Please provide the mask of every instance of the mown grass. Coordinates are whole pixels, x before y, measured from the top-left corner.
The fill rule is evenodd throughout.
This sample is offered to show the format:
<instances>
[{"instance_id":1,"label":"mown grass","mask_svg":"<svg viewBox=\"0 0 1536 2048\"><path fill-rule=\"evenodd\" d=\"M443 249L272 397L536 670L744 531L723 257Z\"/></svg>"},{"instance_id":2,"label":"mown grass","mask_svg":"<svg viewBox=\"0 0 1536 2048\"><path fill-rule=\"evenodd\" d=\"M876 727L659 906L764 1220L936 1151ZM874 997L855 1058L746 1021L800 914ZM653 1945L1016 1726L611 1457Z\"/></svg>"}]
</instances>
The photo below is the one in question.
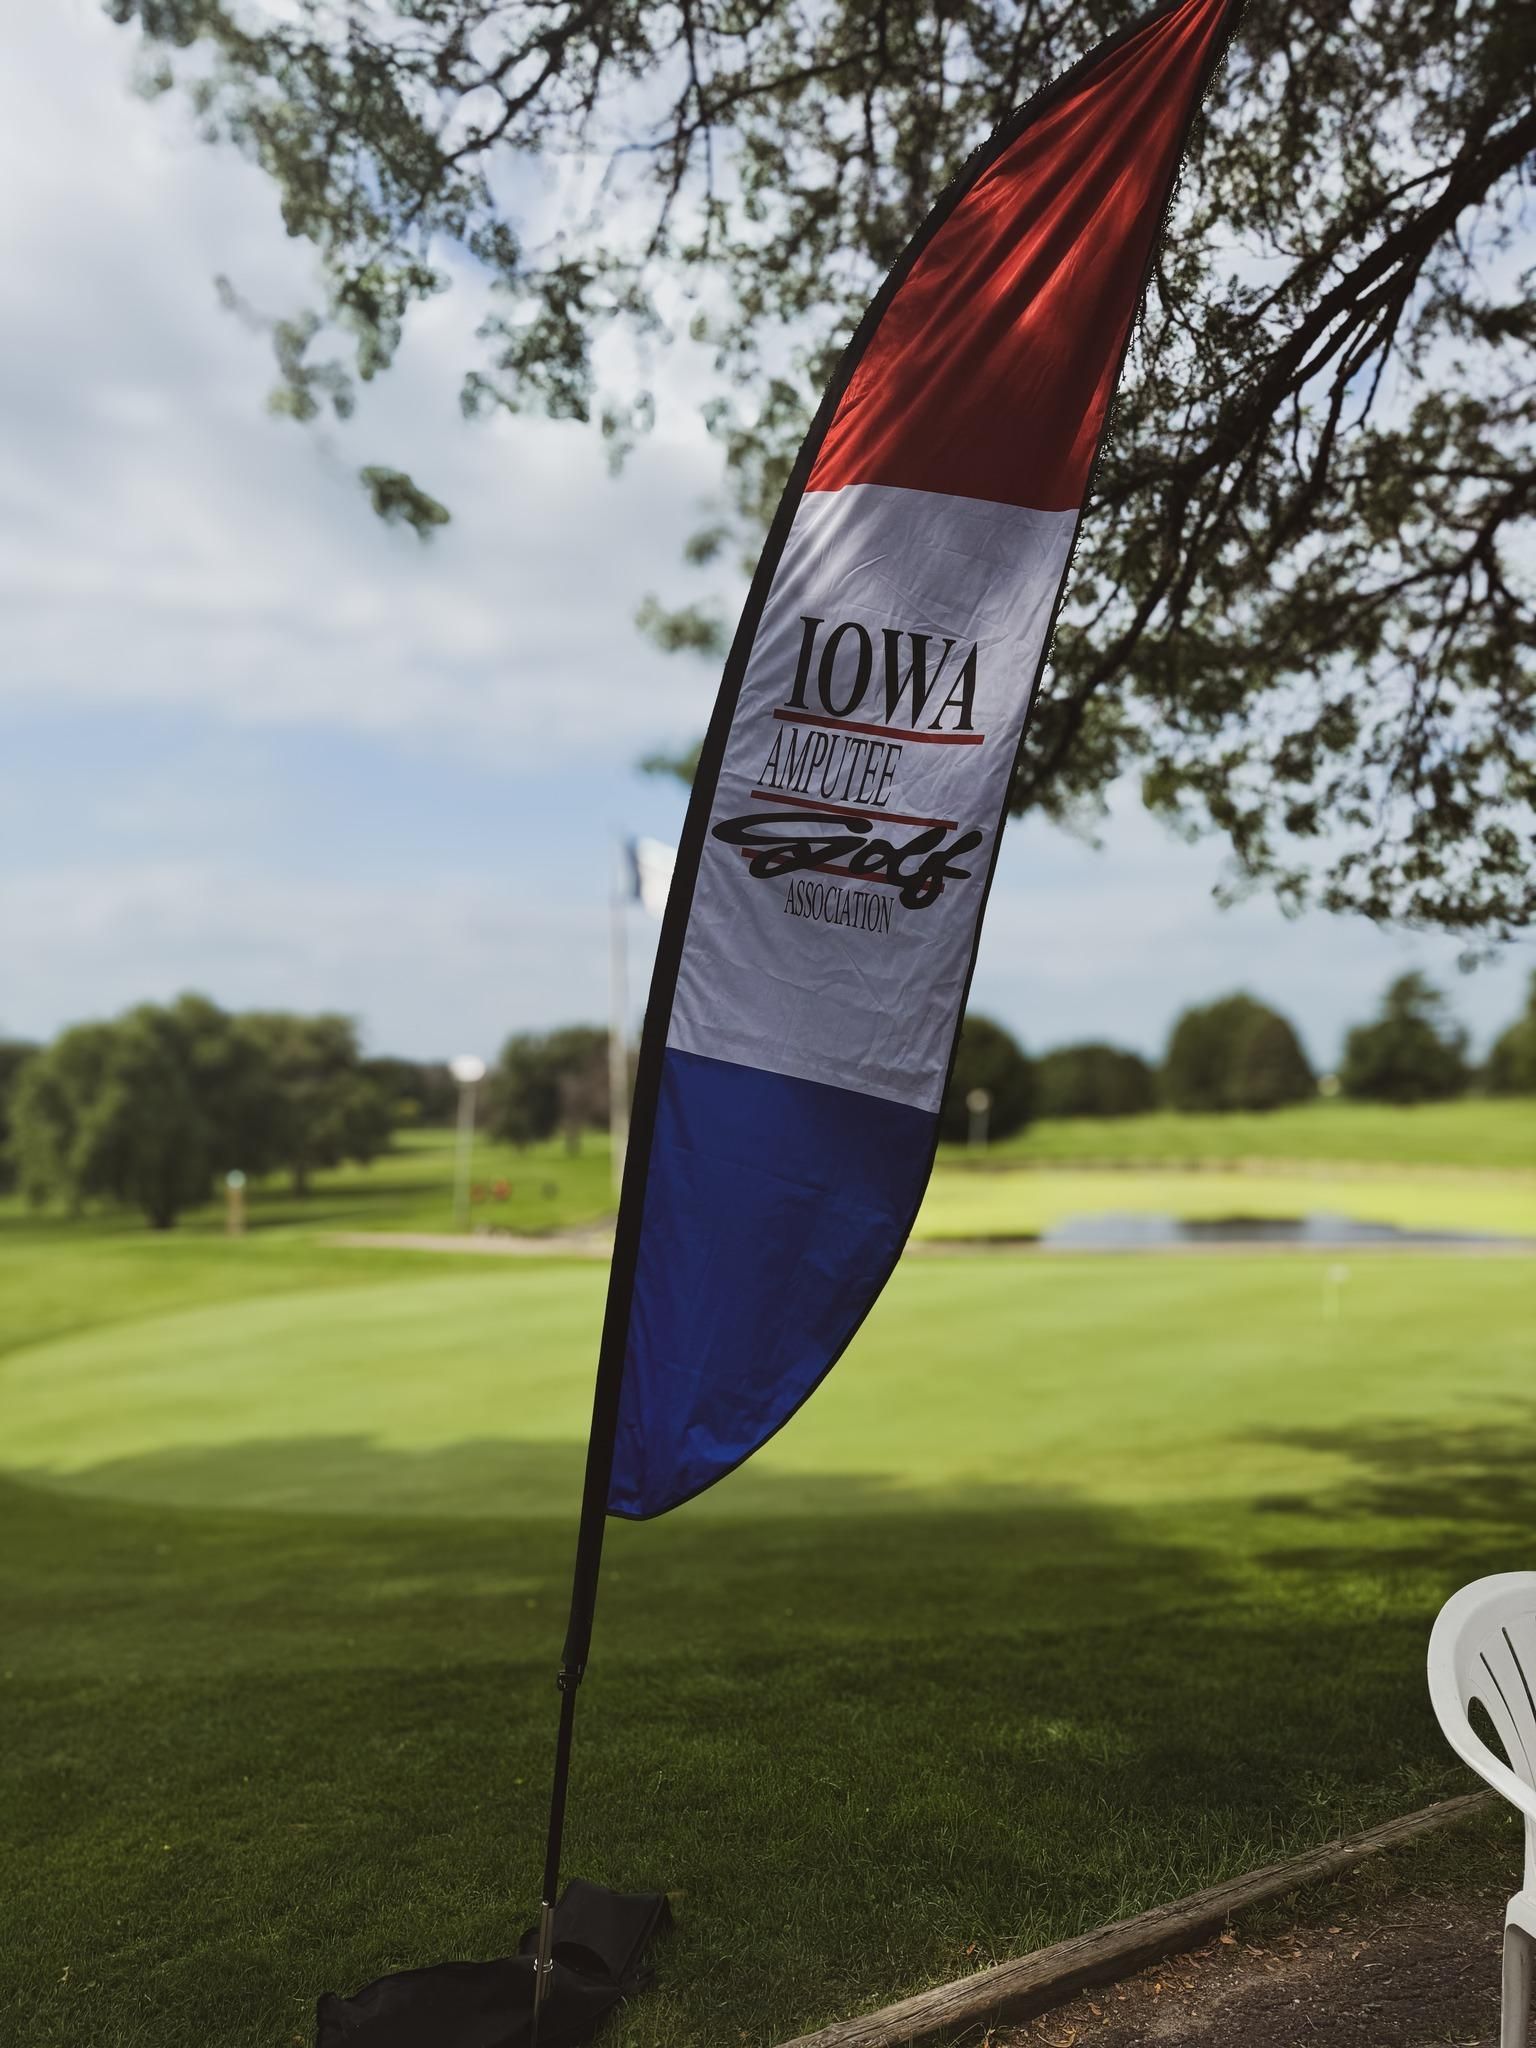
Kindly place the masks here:
<instances>
[{"instance_id":1,"label":"mown grass","mask_svg":"<svg viewBox=\"0 0 1536 2048\"><path fill-rule=\"evenodd\" d=\"M654 1526L614 1526L578 1742L569 1867L608 1882L679 1894L658 1985L612 2032L615 2048L770 2041L1461 1788L1423 1697L1423 1641L1438 1600L1475 1573L1527 1562L1536 1494L1536 1426L1529 1409L1536 1275L1528 1261L1357 1260L1340 1288L1321 1259L1079 1260L958 1257L907 1263L846 1361L776 1443L718 1490ZM598 1267L332 1252L281 1229L245 1241L84 1239L34 1230L0 1237L0 1829L0 2038L45 2048L241 2048L308 2040L313 1995L414 1961L504 1950L534 1905L569 1552L602 1277Z\"/></svg>"},{"instance_id":2,"label":"mown grass","mask_svg":"<svg viewBox=\"0 0 1536 2048\"><path fill-rule=\"evenodd\" d=\"M1028 1234L1070 1215L1109 1208L1163 1211L1183 1217L1297 1215L1320 1209L1408 1226L1529 1233L1536 1204L1536 1101L1466 1101L1407 1110L1326 1102L1264 1116L1191 1117L1160 1113L1132 1119L1054 1121L1033 1126L1019 1138L979 1150L945 1146L918 1234L942 1237ZM307 1195L297 1197L282 1175L252 1182L247 1200L251 1233L299 1238L353 1231L447 1233L454 1231L454 1133L437 1129L400 1131L391 1151L369 1165L318 1172ZM559 1139L520 1149L476 1137L470 1228L539 1236L596 1223L614 1207L607 1140L588 1132L574 1154ZM137 1238L146 1226L135 1212L105 1207L69 1223L73 1241ZM0 1198L0 1227L11 1239L31 1229L49 1240L64 1219L57 1210L36 1215L14 1195ZM221 1236L225 1212L221 1199L183 1214L174 1236ZM1404 1165L1455 1170L1450 1178L1402 1176ZM1245 1162L1265 1168L1261 1176L1241 1170ZM1049 1166L1049 1176L1015 1170ZM1104 1173L1131 1168L1114 1183Z\"/></svg>"},{"instance_id":3,"label":"mown grass","mask_svg":"<svg viewBox=\"0 0 1536 2048\"><path fill-rule=\"evenodd\" d=\"M1417 1177L1387 1168L1314 1167L1244 1172L1209 1166L1196 1171L1115 1168L981 1172L945 1163L934 1172L915 1232L920 1239L1017 1238L1035 1235L1070 1218L1114 1212L1169 1215L1185 1220L1298 1218L1319 1212L1420 1231L1536 1238L1536 1175L1482 1174L1446 1169Z\"/></svg>"},{"instance_id":4,"label":"mown grass","mask_svg":"<svg viewBox=\"0 0 1536 2048\"><path fill-rule=\"evenodd\" d=\"M254 1178L247 1189L246 1220L252 1233L379 1230L448 1233L454 1231L455 1136L451 1129L398 1130L391 1149L367 1165L349 1164L314 1174L307 1193L296 1194L285 1174ZM477 1136L472 1152L470 1227L539 1235L591 1222L613 1210L608 1142L605 1135L587 1133L574 1153L562 1139L518 1147ZM142 1233L146 1222L135 1210L94 1204L84 1216L69 1223L75 1236L114 1237ZM15 1194L0 1198L0 1226L12 1234L34 1225L49 1235L66 1220L58 1206L34 1212ZM182 1213L175 1230L181 1236L223 1235L227 1215L223 1195Z\"/></svg>"},{"instance_id":5,"label":"mown grass","mask_svg":"<svg viewBox=\"0 0 1536 2048\"><path fill-rule=\"evenodd\" d=\"M1536 1098L1472 1099L1405 1107L1325 1099L1264 1114L1187 1115L1168 1110L1129 1118L1054 1119L1035 1123L1017 1137L972 1153L963 1147L945 1147L945 1158L956 1164L1092 1162L1131 1164L1182 1164L1252 1159L1434 1165L1536 1171Z\"/></svg>"}]
</instances>

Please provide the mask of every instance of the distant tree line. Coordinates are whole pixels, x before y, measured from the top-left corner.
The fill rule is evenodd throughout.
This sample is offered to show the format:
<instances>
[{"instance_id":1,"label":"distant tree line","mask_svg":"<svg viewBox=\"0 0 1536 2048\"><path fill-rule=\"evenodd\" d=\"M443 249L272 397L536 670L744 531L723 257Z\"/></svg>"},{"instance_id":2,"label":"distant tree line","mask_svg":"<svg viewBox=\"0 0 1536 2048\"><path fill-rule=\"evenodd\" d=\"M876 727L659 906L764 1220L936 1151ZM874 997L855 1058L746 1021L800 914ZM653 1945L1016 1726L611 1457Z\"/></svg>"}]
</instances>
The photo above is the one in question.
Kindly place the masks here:
<instances>
[{"instance_id":1,"label":"distant tree line","mask_svg":"<svg viewBox=\"0 0 1536 2048\"><path fill-rule=\"evenodd\" d=\"M1536 974L1532 979L1524 1013L1497 1038L1480 1072L1468 1061L1466 1032L1453 1020L1446 997L1416 971L1392 982L1374 1019L1348 1031L1339 1073L1320 1082L1289 1019L1245 992L1186 1009L1175 1022L1159 1066L1132 1051L1097 1042L1065 1045L1032 1058L1000 1024L972 1013L965 1021L941 1118L941 1138L962 1142L975 1127L967 1104L979 1088L990 1100L983 1125L989 1142L1012 1135L1033 1119L1127 1116L1165 1107L1185 1112L1266 1111L1316 1098L1321 1086L1357 1100L1409 1104L1454 1098L1476 1088L1490 1095L1536 1095Z\"/></svg>"},{"instance_id":2,"label":"distant tree line","mask_svg":"<svg viewBox=\"0 0 1536 2048\"><path fill-rule=\"evenodd\" d=\"M69 1027L46 1047L0 1046L0 1152L9 1180L35 1202L62 1200L75 1212L97 1199L136 1206L155 1228L169 1228L184 1210L208 1199L227 1172L286 1173L296 1194L305 1194L313 1172L348 1161L367 1162L384 1150L397 1123L443 1112L443 1092L433 1070L405 1062L365 1060L354 1021L340 1015L261 1011L229 1013L206 998L189 993L166 1005L139 1004L116 1018Z\"/></svg>"},{"instance_id":3,"label":"distant tree line","mask_svg":"<svg viewBox=\"0 0 1536 2048\"><path fill-rule=\"evenodd\" d=\"M46 1047L0 1039L0 1189L18 1185L33 1201L62 1200L76 1211L97 1198L135 1205L157 1229L211 1195L226 1172L285 1173L299 1195L317 1170L378 1156L399 1126L445 1124L454 1117L459 1093L445 1063L362 1056L356 1023L344 1016L266 1011L229 1013L202 996L186 995L168 1005L142 1004L111 1020L72 1026ZM967 1015L941 1113L940 1137L959 1142L979 1131L997 1142L1037 1119L1128 1116L1163 1107L1189 1112L1265 1111L1316 1098L1320 1084L1293 1026L1279 1011L1243 992L1182 1012L1157 1066L1133 1051L1096 1041L1064 1045L1032 1058L1005 1027L979 1014ZM1352 1099L1408 1104L1453 1098L1475 1088L1494 1096L1536 1095L1536 974L1523 1012L1498 1038L1478 1071L1444 995L1416 972L1392 982L1374 1019L1349 1030L1334 1086ZM509 1036L482 1092L481 1119L491 1135L521 1146L561 1135L574 1150L584 1131L608 1127L610 1078L607 1033L593 1025Z\"/></svg>"},{"instance_id":4,"label":"distant tree line","mask_svg":"<svg viewBox=\"0 0 1536 2048\"><path fill-rule=\"evenodd\" d=\"M1127 1116L1165 1107L1187 1112L1264 1111L1314 1099L1323 1084L1355 1099L1407 1104L1455 1097L1474 1089L1494 1095L1536 1095L1536 975L1532 976L1525 1012L1498 1037L1481 1071L1468 1062L1466 1032L1452 1019L1447 999L1415 971L1392 982L1374 1019L1349 1030L1338 1075L1318 1077L1291 1022L1272 1006L1241 992L1186 1009L1176 1020L1159 1063L1105 1042L1073 1043L1030 1057L1005 1026L974 1012L966 1017L941 1115L941 1137L963 1141L972 1125L967 1100L979 1089L988 1096L986 1125L989 1139L1005 1138L1036 1119ZM487 1082L485 1120L491 1134L520 1145L563 1135L573 1148L587 1129L606 1129L609 1115L608 1039L599 1027L572 1025L509 1037Z\"/></svg>"}]
</instances>

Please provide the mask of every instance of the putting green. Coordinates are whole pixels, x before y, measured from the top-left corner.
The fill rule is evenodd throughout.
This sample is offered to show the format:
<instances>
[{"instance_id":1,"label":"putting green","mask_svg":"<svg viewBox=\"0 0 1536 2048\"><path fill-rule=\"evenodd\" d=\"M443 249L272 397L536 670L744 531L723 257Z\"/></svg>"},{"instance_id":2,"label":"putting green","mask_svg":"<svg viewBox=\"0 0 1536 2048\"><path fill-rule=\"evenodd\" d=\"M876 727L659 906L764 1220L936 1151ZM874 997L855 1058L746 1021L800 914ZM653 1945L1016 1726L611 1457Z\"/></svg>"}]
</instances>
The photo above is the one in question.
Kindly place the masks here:
<instances>
[{"instance_id":1,"label":"putting green","mask_svg":"<svg viewBox=\"0 0 1536 2048\"><path fill-rule=\"evenodd\" d=\"M1313 1459L1294 1442L1297 1432L1379 1418L1489 1421L1529 1394L1536 1261L1391 1258L1053 1259L983 1256L907 1262L840 1368L763 1455L689 1512L731 1515L774 1504L822 1511L911 1496L981 1498L992 1486L1058 1486L1103 1499L1230 1498L1294 1482ZM31 1481L115 1497L201 1506L568 1516L577 1494L604 1277L598 1266L493 1266L250 1298L104 1326L13 1352L0 1366L0 1468Z\"/></svg>"}]
</instances>

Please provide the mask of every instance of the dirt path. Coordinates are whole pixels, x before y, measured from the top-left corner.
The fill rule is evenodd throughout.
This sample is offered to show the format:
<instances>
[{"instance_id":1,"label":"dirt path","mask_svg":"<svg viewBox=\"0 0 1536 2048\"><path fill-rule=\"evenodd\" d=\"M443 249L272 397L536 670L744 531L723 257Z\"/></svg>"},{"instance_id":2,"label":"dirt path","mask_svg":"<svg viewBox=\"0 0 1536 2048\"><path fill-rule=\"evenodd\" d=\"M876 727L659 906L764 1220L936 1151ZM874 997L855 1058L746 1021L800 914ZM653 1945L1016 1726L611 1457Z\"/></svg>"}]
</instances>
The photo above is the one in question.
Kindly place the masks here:
<instances>
[{"instance_id":1,"label":"dirt path","mask_svg":"<svg viewBox=\"0 0 1536 2048\"><path fill-rule=\"evenodd\" d=\"M331 1234L325 1241L336 1248L412 1250L434 1253L546 1258L562 1256L596 1259L609 1259L613 1246L612 1226L600 1226L524 1236L505 1231L452 1234L420 1232L352 1232Z\"/></svg>"},{"instance_id":2,"label":"dirt path","mask_svg":"<svg viewBox=\"0 0 1536 2048\"><path fill-rule=\"evenodd\" d=\"M1299 1926L1279 1935L1228 1934L1193 1953L1171 1959L1120 1985L1090 1993L1023 2027L998 2029L987 2037L991 2048L1497 2048L1503 1890L1464 1896L1399 1896L1381 1911L1357 1914L1345 1906L1329 1925Z\"/></svg>"}]
</instances>

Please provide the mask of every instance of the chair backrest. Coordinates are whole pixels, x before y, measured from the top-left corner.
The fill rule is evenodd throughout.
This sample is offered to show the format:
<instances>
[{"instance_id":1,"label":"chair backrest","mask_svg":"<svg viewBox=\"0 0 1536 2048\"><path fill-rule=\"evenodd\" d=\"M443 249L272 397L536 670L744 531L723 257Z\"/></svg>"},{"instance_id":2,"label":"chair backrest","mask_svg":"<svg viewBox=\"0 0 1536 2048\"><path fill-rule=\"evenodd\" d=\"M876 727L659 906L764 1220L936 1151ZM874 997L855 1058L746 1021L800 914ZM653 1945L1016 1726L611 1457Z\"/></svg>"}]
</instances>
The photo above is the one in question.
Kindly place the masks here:
<instances>
[{"instance_id":1,"label":"chair backrest","mask_svg":"<svg viewBox=\"0 0 1536 2048\"><path fill-rule=\"evenodd\" d=\"M1522 1811L1526 1819L1527 1887L1536 1887L1536 1571L1488 1576L1456 1592L1441 1610L1431 1634L1427 1663L1432 1707L1451 1747L1481 1776ZM1468 1709L1475 1700L1487 1714L1507 1754L1507 1765L1483 1742L1471 1725Z\"/></svg>"}]
</instances>

